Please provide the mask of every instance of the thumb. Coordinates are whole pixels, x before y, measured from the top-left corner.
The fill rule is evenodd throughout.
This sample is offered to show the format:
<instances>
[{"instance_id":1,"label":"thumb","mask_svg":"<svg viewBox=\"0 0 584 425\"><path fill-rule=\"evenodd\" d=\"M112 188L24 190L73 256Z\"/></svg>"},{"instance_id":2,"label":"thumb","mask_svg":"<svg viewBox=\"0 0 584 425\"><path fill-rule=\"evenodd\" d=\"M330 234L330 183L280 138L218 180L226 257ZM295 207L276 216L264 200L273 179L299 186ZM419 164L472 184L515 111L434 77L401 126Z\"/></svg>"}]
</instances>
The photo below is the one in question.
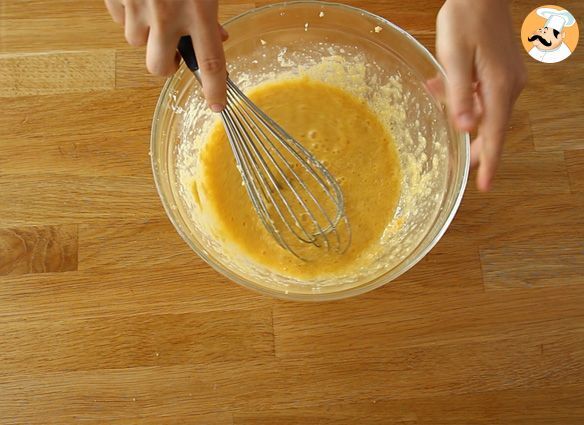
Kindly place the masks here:
<instances>
[{"instance_id":1,"label":"thumb","mask_svg":"<svg viewBox=\"0 0 584 425\"><path fill-rule=\"evenodd\" d=\"M446 46L441 46L440 43L437 47L438 57L445 70L447 78L446 85L446 94L448 109L452 120L459 129L465 131L470 131L474 130L477 124L477 114L474 108L473 73L474 69L473 54L472 50L464 46L453 44Z\"/></svg>"}]
</instances>

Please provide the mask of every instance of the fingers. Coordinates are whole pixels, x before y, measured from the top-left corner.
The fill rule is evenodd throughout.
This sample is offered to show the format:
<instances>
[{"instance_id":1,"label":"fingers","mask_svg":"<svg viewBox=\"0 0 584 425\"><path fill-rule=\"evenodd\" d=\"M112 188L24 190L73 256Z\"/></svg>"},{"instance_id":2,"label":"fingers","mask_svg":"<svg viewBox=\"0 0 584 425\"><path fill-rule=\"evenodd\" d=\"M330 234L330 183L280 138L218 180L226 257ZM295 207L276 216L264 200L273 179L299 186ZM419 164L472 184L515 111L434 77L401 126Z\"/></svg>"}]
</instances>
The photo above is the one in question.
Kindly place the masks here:
<instances>
[{"instance_id":1,"label":"fingers","mask_svg":"<svg viewBox=\"0 0 584 425\"><path fill-rule=\"evenodd\" d=\"M116 0L105 0L105 4L108 11L112 17L113 21L119 24L123 24L125 19L125 15L124 8L120 1Z\"/></svg>"},{"instance_id":2,"label":"fingers","mask_svg":"<svg viewBox=\"0 0 584 425\"><path fill-rule=\"evenodd\" d=\"M214 112L220 112L224 108L226 101L226 76L227 76L224 53L223 49L221 32L217 24L217 2L205 2L204 6L199 6L198 13L195 14L195 21L191 31L191 35L195 49L200 70L203 89L207 103Z\"/></svg>"},{"instance_id":3,"label":"fingers","mask_svg":"<svg viewBox=\"0 0 584 425\"><path fill-rule=\"evenodd\" d=\"M116 22L124 23L126 38L129 44L136 46L147 44L146 65L151 74L166 76L176 71L180 59L176 52L176 46L180 35L190 34L197 54L204 94L211 109L217 112L221 111L226 103L226 71L225 58L222 44L229 36L226 30L217 23L218 0L179 2L164 1L150 2L135 0L105 0L106 7Z\"/></svg>"},{"instance_id":4,"label":"fingers","mask_svg":"<svg viewBox=\"0 0 584 425\"><path fill-rule=\"evenodd\" d=\"M507 82L501 77L491 76L488 80L483 91L484 112L481 124L480 133L481 144L476 149L480 148L478 155L479 167L477 177L477 186L480 191L489 191L498 166L503 146L505 133L511 112L511 107L514 101L514 95L511 88Z\"/></svg>"},{"instance_id":5,"label":"fingers","mask_svg":"<svg viewBox=\"0 0 584 425\"><path fill-rule=\"evenodd\" d=\"M482 103L482 99L480 82L475 82L473 86L474 90L474 107L474 111L475 117L478 123L481 121L484 110Z\"/></svg>"},{"instance_id":6,"label":"fingers","mask_svg":"<svg viewBox=\"0 0 584 425\"><path fill-rule=\"evenodd\" d=\"M473 53L461 47L457 52L450 53L450 47L447 52L442 54L442 64L445 70L447 76L446 89L446 94L449 112L454 123L460 130L469 131L474 129L477 121L474 106L473 75L474 68L473 57Z\"/></svg>"},{"instance_id":7,"label":"fingers","mask_svg":"<svg viewBox=\"0 0 584 425\"><path fill-rule=\"evenodd\" d=\"M467 18L456 9L446 11L443 7L437 17L437 29L436 50L438 58L445 70L447 79L446 84L446 95L449 114L454 123L460 130L471 131L476 128L477 118L473 106L473 85L475 64L474 49L468 38L460 34L458 25L453 25L452 22Z\"/></svg>"},{"instance_id":8,"label":"fingers","mask_svg":"<svg viewBox=\"0 0 584 425\"><path fill-rule=\"evenodd\" d=\"M221 41L224 42L229 38L229 34L222 25L218 24L219 29L221 38Z\"/></svg>"},{"instance_id":9,"label":"fingers","mask_svg":"<svg viewBox=\"0 0 584 425\"><path fill-rule=\"evenodd\" d=\"M143 9L133 1L127 1L125 5L125 38L130 45L137 46L142 46L146 44L148 37L149 28L147 22Z\"/></svg>"},{"instance_id":10,"label":"fingers","mask_svg":"<svg viewBox=\"0 0 584 425\"><path fill-rule=\"evenodd\" d=\"M149 72L155 75L162 76L167 76L172 74L178 69L179 57L176 48L179 38L178 34L174 35L164 30L157 26L153 26L148 37L146 57L146 66Z\"/></svg>"},{"instance_id":11,"label":"fingers","mask_svg":"<svg viewBox=\"0 0 584 425\"><path fill-rule=\"evenodd\" d=\"M435 97L438 102L443 103L446 101L446 91L444 81L440 74L430 79L426 80L426 86L431 95ZM480 96L480 86L479 82L474 82L472 88L473 86L473 112L475 116L476 122L480 122L480 119L482 115L483 109Z\"/></svg>"},{"instance_id":12,"label":"fingers","mask_svg":"<svg viewBox=\"0 0 584 425\"><path fill-rule=\"evenodd\" d=\"M482 148L482 139L479 135L476 139L471 142L470 160L470 164L471 168L475 168L479 165L480 161L480 155Z\"/></svg>"},{"instance_id":13,"label":"fingers","mask_svg":"<svg viewBox=\"0 0 584 425\"><path fill-rule=\"evenodd\" d=\"M444 82L440 74L439 74L434 77L426 81L426 86L430 93L442 104L445 100L445 91Z\"/></svg>"}]
</instances>

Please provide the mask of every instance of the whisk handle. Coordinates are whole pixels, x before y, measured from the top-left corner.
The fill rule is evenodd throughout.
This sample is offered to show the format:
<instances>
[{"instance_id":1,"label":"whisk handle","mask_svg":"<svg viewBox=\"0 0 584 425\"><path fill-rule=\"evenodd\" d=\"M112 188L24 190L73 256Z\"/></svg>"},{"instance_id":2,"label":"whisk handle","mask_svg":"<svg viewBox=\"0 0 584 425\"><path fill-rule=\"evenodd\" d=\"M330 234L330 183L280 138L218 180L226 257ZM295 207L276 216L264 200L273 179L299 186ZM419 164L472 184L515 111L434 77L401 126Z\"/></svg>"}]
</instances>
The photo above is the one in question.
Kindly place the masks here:
<instances>
[{"instance_id":1,"label":"whisk handle","mask_svg":"<svg viewBox=\"0 0 584 425\"><path fill-rule=\"evenodd\" d=\"M177 49L187 66L193 73L198 73L199 68L195 52L193 46L191 37L188 35L186 35L181 37L178 43Z\"/></svg>"}]
</instances>

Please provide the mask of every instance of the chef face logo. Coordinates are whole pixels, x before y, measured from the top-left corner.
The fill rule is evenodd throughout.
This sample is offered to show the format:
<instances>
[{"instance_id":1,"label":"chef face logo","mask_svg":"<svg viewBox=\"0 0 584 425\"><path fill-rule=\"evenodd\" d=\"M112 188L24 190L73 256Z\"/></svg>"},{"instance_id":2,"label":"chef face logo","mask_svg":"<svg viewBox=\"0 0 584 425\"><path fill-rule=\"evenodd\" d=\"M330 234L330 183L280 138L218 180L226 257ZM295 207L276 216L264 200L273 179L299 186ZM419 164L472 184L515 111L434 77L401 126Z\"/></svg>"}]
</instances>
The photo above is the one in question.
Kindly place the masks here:
<instances>
[{"instance_id":1,"label":"chef face logo","mask_svg":"<svg viewBox=\"0 0 584 425\"><path fill-rule=\"evenodd\" d=\"M577 45L579 36L578 26L575 18L569 11L557 6L543 6L534 10L528 15L523 24L521 33L522 43L524 47L530 56L540 62L547 63L554 63L562 61L571 55Z\"/></svg>"},{"instance_id":2,"label":"chef face logo","mask_svg":"<svg viewBox=\"0 0 584 425\"><path fill-rule=\"evenodd\" d=\"M528 41L533 43L534 47L536 47L541 50L554 50L560 46L563 41L565 37L565 33L561 33L555 29L551 29L547 27L543 27L536 30L528 39Z\"/></svg>"}]
</instances>

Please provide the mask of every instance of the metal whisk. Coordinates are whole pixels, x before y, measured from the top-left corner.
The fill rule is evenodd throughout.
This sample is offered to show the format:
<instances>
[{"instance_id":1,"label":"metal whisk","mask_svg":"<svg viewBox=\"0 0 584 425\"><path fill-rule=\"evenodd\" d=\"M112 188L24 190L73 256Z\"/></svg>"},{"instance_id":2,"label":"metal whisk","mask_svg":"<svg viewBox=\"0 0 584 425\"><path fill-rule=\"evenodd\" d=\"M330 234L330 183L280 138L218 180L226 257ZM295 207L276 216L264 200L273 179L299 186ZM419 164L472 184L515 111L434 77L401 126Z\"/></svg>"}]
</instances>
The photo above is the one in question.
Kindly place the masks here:
<instances>
[{"instance_id":1,"label":"metal whisk","mask_svg":"<svg viewBox=\"0 0 584 425\"><path fill-rule=\"evenodd\" d=\"M252 102L228 76L227 81L227 103L220 115L244 185L254 208L265 228L282 247L301 259L308 260L321 254L321 249L343 252L350 244L351 232L346 215L343 195L339 185L328 170L303 146ZM199 68L190 36L183 36L179 42L178 50L186 64L200 83Z\"/></svg>"}]
</instances>

